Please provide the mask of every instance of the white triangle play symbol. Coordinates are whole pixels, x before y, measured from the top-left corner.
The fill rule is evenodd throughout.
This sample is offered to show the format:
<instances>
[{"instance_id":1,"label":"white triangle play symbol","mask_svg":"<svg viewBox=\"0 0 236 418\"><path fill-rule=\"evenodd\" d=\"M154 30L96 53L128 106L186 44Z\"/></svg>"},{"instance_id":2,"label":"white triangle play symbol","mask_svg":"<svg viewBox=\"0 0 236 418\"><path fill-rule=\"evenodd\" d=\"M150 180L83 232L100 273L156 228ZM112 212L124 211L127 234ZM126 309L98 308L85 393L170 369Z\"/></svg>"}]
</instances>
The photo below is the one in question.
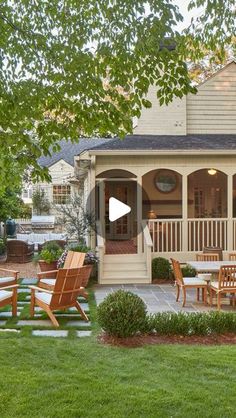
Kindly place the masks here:
<instances>
[{"instance_id":1,"label":"white triangle play symbol","mask_svg":"<svg viewBox=\"0 0 236 418\"><path fill-rule=\"evenodd\" d=\"M112 222L113 222L132 211L130 207L119 200L113 197L112 197L110 198L109 199L109 221Z\"/></svg>"}]
</instances>

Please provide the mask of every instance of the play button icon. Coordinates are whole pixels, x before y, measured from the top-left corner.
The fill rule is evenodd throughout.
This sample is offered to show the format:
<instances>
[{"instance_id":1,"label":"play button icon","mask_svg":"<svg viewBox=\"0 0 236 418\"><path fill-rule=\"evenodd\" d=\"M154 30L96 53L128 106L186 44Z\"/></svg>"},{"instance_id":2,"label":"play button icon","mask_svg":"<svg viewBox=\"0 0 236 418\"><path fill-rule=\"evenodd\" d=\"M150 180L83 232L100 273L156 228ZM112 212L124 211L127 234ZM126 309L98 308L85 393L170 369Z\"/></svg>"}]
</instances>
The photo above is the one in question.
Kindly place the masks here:
<instances>
[{"instance_id":1,"label":"play button icon","mask_svg":"<svg viewBox=\"0 0 236 418\"><path fill-rule=\"evenodd\" d=\"M110 198L109 199L109 221L112 222L113 222L125 215L131 212L131 208L130 207L119 200L113 197L112 197Z\"/></svg>"}]
</instances>

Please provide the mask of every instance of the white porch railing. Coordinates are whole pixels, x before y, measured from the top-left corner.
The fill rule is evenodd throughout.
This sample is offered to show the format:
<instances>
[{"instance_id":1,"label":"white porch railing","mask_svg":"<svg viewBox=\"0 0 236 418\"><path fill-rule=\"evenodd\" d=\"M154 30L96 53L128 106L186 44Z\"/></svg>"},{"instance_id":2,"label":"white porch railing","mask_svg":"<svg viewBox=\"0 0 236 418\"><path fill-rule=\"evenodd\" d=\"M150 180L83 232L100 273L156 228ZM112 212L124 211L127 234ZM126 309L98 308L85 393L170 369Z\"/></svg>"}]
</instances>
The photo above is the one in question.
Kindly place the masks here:
<instances>
[{"instance_id":1,"label":"white porch railing","mask_svg":"<svg viewBox=\"0 0 236 418\"><path fill-rule=\"evenodd\" d=\"M148 221L148 225L153 244L153 252L178 252L182 251L183 235L183 230L182 226L183 220L181 219L166 219L160 220L152 219Z\"/></svg>"},{"instance_id":2,"label":"white porch railing","mask_svg":"<svg viewBox=\"0 0 236 418\"><path fill-rule=\"evenodd\" d=\"M185 247L187 251L197 252L203 250L203 247L214 246L221 247L224 251L229 250L228 245L228 235L233 234L233 246L232 250L236 250L236 219L233 220L233 232L232 229L232 222L230 226L228 218L195 218L187 220L187 227L184 233L183 223L183 219L164 219L158 220L156 219L148 220L148 225L153 245L153 252L161 253L172 252L179 252L184 251L183 242L186 243ZM228 231L229 227L232 230Z\"/></svg>"},{"instance_id":3,"label":"white porch railing","mask_svg":"<svg viewBox=\"0 0 236 418\"><path fill-rule=\"evenodd\" d=\"M142 225L143 237L143 251L144 253L147 270L147 275L149 279L149 280L151 284L152 279L151 268L151 255L153 244L152 239L150 234L150 230L146 221L143 221L141 227Z\"/></svg>"},{"instance_id":4,"label":"white porch railing","mask_svg":"<svg viewBox=\"0 0 236 418\"><path fill-rule=\"evenodd\" d=\"M202 251L203 247L215 246L220 247L224 250L228 249L227 248L227 227L228 219L222 218L218 219L206 218L201 219L188 219L188 251Z\"/></svg>"},{"instance_id":5,"label":"white porch railing","mask_svg":"<svg viewBox=\"0 0 236 418\"><path fill-rule=\"evenodd\" d=\"M235 251L236 251L236 219L233 219L233 232L232 230L233 237L233 241L232 248L233 246L232 250Z\"/></svg>"}]
</instances>

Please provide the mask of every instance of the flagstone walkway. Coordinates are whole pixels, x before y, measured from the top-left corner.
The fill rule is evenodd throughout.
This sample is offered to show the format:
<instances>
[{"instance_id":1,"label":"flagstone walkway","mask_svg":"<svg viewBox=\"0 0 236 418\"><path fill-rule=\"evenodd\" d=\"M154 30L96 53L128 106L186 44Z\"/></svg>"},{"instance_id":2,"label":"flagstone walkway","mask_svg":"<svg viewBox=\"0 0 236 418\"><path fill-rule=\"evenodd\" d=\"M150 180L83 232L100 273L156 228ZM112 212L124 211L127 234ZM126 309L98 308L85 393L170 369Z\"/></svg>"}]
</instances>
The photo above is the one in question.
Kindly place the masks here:
<instances>
[{"instance_id":1,"label":"flagstone walkway","mask_svg":"<svg viewBox=\"0 0 236 418\"><path fill-rule=\"evenodd\" d=\"M22 280L18 290L18 294L17 317L13 318L10 305L1 309L0 310L0 336L2 332L10 332L27 335L48 337L83 337L91 336L91 323L83 320L76 308L72 307L65 311L61 311L55 312L58 321L61 326L56 330L45 312L39 307L35 307L35 314L34 319L30 318L29 308L30 306L30 291L28 285L37 283L37 279L27 279ZM89 306L86 300L82 297L77 300L88 316L89 316Z\"/></svg>"},{"instance_id":2,"label":"flagstone walkway","mask_svg":"<svg viewBox=\"0 0 236 418\"><path fill-rule=\"evenodd\" d=\"M163 284L159 285L153 284L148 285L97 285L94 290L95 292L95 297L97 305L99 305L109 293L113 292L119 289L129 291L141 297L146 304L148 313L153 314L160 312L167 312L165 311L177 312L181 311L186 312L201 312L205 311L216 310L216 306L210 307L209 305L205 306L202 302L196 302L196 290L192 289L187 291L187 302L184 308L182 306L182 300L180 297L180 302L176 302L176 289L174 285L168 284ZM227 304L222 304L222 310L236 310L230 306L228 299Z\"/></svg>"}]
</instances>

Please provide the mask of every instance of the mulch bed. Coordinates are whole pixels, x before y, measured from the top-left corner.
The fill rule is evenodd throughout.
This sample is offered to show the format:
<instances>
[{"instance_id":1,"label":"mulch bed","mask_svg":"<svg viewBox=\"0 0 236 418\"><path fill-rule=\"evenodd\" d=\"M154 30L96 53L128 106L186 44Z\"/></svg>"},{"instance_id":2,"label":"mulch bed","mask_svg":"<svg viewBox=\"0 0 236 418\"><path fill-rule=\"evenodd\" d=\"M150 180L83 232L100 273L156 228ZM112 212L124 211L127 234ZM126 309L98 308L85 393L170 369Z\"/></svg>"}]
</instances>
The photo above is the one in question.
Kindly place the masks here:
<instances>
[{"instance_id":1,"label":"mulch bed","mask_svg":"<svg viewBox=\"0 0 236 418\"><path fill-rule=\"evenodd\" d=\"M236 334L224 334L204 336L191 336L171 335L169 336L153 334L141 335L125 338L112 337L104 333L98 337L98 341L103 344L123 347L130 348L140 347L145 345L168 344L176 344L199 345L213 345L232 344L236 344Z\"/></svg>"}]
</instances>

